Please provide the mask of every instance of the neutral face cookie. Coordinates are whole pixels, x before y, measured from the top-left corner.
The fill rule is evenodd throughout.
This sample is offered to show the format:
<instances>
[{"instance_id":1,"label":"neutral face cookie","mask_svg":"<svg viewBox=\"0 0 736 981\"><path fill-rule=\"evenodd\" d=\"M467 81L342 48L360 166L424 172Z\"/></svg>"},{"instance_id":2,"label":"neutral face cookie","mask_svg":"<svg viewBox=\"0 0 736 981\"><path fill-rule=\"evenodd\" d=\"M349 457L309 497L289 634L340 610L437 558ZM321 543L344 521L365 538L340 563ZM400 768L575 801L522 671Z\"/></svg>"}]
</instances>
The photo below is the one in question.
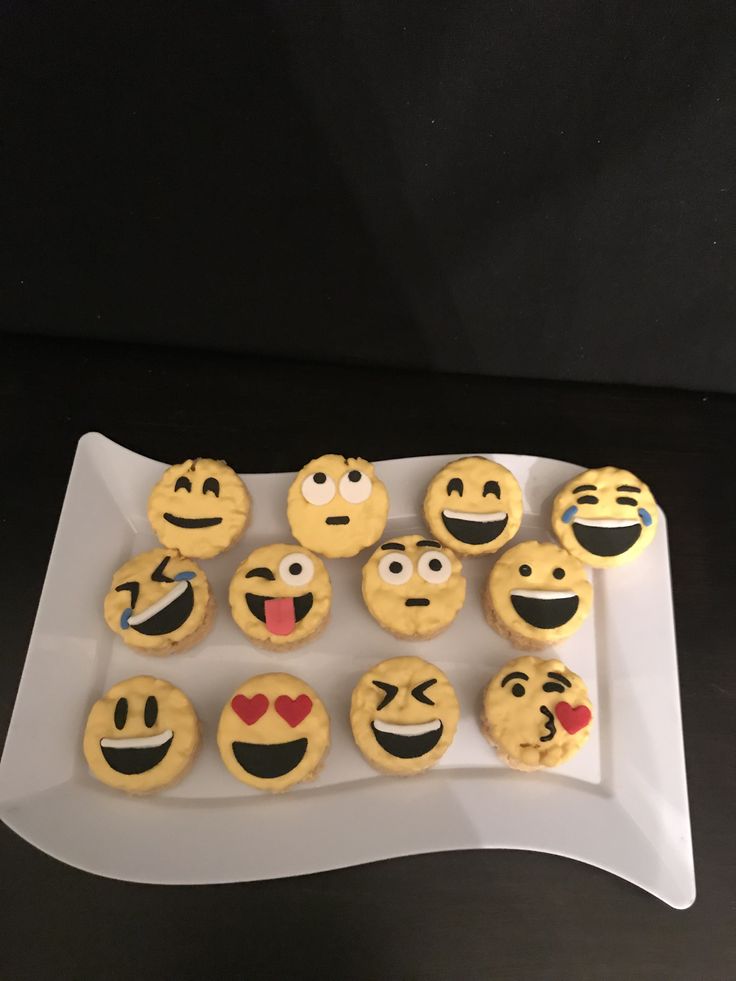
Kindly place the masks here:
<instances>
[{"instance_id":1,"label":"neutral face cookie","mask_svg":"<svg viewBox=\"0 0 736 981\"><path fill-rule=\"evenodd\" d=\"M236 779L262 790L281 792L302 781L313 779L330 744L330 721L324 705L312 688L296 677L281 672L255 676L240 686L222 710L217 735L219 751L227 768Z\"/></svg>"},{"instance_id":2,"label":"neutral face cookie","mask_svg":"<svg viewBox=\"0 0 736 981\"><path fill-rule=\"evenodd\" d=\"M523 514L522 492L517 480L511 472L499 464L482 457L467 457L452 462L437 473L428 486L424 501L424 515L433 536L462 555L479 555L495 552L517 534Z\"/></svg>"},{"instance_id":3,"label":"neutral face cookie","mask_svg":"<svg viewBox=\"0 0 736 981\"><path fill-rule=\"evenodd\" d=\"M175 782L187 771L199 746L199 724L194 708L184 693L165 681L148 676L138 676L116 684L92 707L84 730L83 751L91 772L97 779L111 787L133 794L144 794L156 791Z\"/></svg>"},{"instance_id":4,"label":"neutral face cookie","mask_svg":"<svg viewBox=\"0 0 736 981\"><path fill-rule=\"evenodd\" d=\"M211 558L228 548L241 536L248 522L250 510L250 496L240 477L224 462L211 459L199 458L169 467L151 492L148 503L149 520L160 542L167 547L178 549L183 555L199 558Z\"/></svg>"},{"instance_id":5,"label":"neutral face cookie","mask_svg":"<svg viewBox=\"0 0 736 981\"><path fill-rule=\"evenodd\" d=\"M447 677L435 666L417 657L396 657L377 664L360 679L352 693L350 721L355 742L367 761L380 771L394 775L409 775L418 773L434 765L446 751L454 737L459 717L459 706L456 694Z\"/></svg>"},{"instance_id":6,"label":"neutral face cookie","mask_svg":"<svg viewBox=\"0 0 736 981\"><path fill-rule=\"evenodd\" d=\"M631 472L612 467L582 472L567 483L555 496L552 511L552 528L560 543L570 552L582 561L594 567L603 568L620 565L630 561L640 554L653 540L658 522L658 508L649 487Z\"/></svg>"},{"instance_id":7,"label":"neutral face cookie","mask_svg":"<svg viewBox=\"0 0 736 981\"><path fill-rule=\"evenodd\" d=\"M545 660L532 656L523 656L508 662L489 683L483 695L482 723L484 732L508 764L518 769L532 770L543 766L553 767L571 758L588 739L592 718L592 708L584 682L558 659Z\"/></svg>"},{"instance_id":8,"label":"neutral face cookie","mask_svg":"<svg viewBox=\"0 0 736 981\"><path fill-rule=\"evenodd\" d=\"M104 617L109 627L128 645L143 653L162 655L187 649L205 636L214 614L214 603L207 578L201 568L191 559L182 557L175 549L158 548L138 555L128 561L114 573L111 587L104 600Z\"/></svg>"},{"instance_id":9,"label":"neutral face cookie","mask_svg":"<svg viewBox=\"0 0 736 981\"><path fill-rule=\"evenodd\" d=\"M287 504L287 515L293 536L304 546L328 557L350 557L378 541L385 527L389 506L388 494L384 485L377 477L372 464L360 458L347 458L333 454L328 454L310 462L298 473L289 490Z\"/></svg>"},{"instance_id":10,"label":"neutral face cookie","mask_svg":"<svg viewBox=\"0 0 736 981\"><path fill-rule=\"evenodd\" d=\"M415 535L394 538L380 546L374 553L363 568L362 588L364 600L370 613L382 627L399 637L409 638L432 637L450 624L464 603L466 586L460 562L450 550L442 547L439 542Z\"/></svg>"},{"instance_id":11,"label":"neutral face cookie","mask_svg":"<svg viewBox=\"0 0 736 981\"><path fill-rule=\"evenodd\" d=\"M276 650L288 649L312 637L324 624L329 614L332 590L330 580L324 564L316 554L292 544L274 544L255 549L239 566L230 583L229 598L234 619L243 632L255 643Z\"/></svg>"}]
</instances>

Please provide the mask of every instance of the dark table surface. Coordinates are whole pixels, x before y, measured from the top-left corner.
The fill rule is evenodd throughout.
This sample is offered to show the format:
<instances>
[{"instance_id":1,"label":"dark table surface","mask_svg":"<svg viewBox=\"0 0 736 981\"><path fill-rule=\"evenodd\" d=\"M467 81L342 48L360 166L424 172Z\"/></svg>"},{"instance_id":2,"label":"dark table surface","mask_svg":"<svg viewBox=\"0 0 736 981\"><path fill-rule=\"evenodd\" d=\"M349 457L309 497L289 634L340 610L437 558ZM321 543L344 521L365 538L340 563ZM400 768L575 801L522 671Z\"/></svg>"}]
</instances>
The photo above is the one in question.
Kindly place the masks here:
<instances>
[{"instance_id":1,"label":"dark table surface","mask_svg":"<svg viewBox=\"0 0 736 981\"><path fill-rule=\"evenodd\" d=\"M733 442L736 431L736 400L728 396L402 372L249 360L231 356L112 344L4 337L0 371L0 413L6 473L0 485L0 526L5 554L0 573L4 630L0 671L0 731L7 729L76 441L93 429L146 456L171 461L197 454L226 458L239 471L293 470L322 451L360 454L370 459L477 450L547 455L594 466L615 461L651 483L668 517L698 897L692 909L676 912L640 889L595 868L545 854L493 851L426 855L287 880L208 887L159 887L104 880L55 862L0 825L0 976L7 978L200 978L217 976L366 978L598 978L729 979L736 976L736 653L729 611L736 599Z\"/></svg>"}]
</instances>

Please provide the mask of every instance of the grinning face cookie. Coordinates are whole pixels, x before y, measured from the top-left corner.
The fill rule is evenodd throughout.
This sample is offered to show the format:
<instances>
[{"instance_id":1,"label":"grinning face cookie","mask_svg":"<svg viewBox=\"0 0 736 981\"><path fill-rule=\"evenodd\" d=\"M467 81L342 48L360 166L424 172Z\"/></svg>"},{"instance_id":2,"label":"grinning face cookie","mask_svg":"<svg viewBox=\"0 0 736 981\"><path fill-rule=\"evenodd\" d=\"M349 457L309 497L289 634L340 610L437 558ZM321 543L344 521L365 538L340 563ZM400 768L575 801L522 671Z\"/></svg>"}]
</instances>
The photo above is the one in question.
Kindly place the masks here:
<instances>
[{"instance_id":1,"label":"grinning face cookie","mask_svg":"<svg viewBox=\"0 0 736 981\"><path fill-rule=\"evenodd\" d=\"M448 464L431 480L424 499L424 515L433 536L462 555L481 555L495 552L515 535L519 528L523 512L522 491L514 475L504 467L482 457L466 457Z\"/></svg>"},{"instance_id":2,"label":"grinning face cookie","mask_svg":"<svg viewBox=\"0 0 736 981\"><path fill-rule=\"evenodd\" d=\"M273 649L284 650L294 646L313 636L324 624L329 614L332 590L328 573L321 559L313 553L292 544L273 544L256 549L240 564L231 581L229 595L233 617L240 628L253 642Z\"/></svg>"},{"instance_id":3,"label":"grinning face cookie","mask_svg":"<svg viewBox=\"0 0 736 981\"><path fill-rule=\"evenodd\" d=\"M356 744L366 759L378 770L392 775L409 775L421 772L437 763L453 740L459 717L459 705L454 689L445 675L435 666L417 657L396 657L377 664L360 679L352 693L350 721Z\"/></svg>"},{"instance_id":4,"label":"grinning face cookie","mask_svg":"<svg viewBox=\"0 0 736 981\"><path fill-rule=\"evenodd\" d=\"M144 794L156 791L176 781L187 771L199 746L199 723L192 704L181 691L165 681L148 676L137 676L117 684L93 705L86 723L83 740L83 751L93 776L108 786L134 794Z\"/></svg>"},{"instance_id":5,"label":"grinning face cookie","mask_svg":"<svg viewBox=\"0 0 736 981\"><path fill-rule=\"evenodd\" d=\"M582 563L556 544L525 541L511 548L498 559L491 571L484 593L484 605L490 624L520 648L534 650L556 643L570 636L580 627L591 607L593 590Z\"/></svg>"},{"instance_id":6,"label":"grinning face cookie","mask_svg":"<svg viewBox=\"0 0 736 981\"><path fill-rule=\"evenodd\" d=\"M293 535L302 545L330 558L349 557L378 541L385 527L389 506L388 494L383 483L377 478L372 464L360 458L347 458L333 454L327 454L309 463L298 473L289 490L287 504L287 516Z\"/></svg>"},{"instance_id":7,"label":"grinning face cookie","mask_svg":"<svg viewBox=\"0 0 736 981\"><path fill-rule=\"evenodd\" d=\"M114 573L111 587L104 600L104 616L108 625L128 645L143 653L164 654L186 649L203 637L209 627L213 606L209 584L204 573L198 565L172 549L157 548L133 557Z\"/></svg>"},{"instance_id":8,"label":"grinning face cookie","mask_svg":"<svg viewBox=\"0 0 736 981\"><path fill-rule=\"evenodd\" d=\"M238 688L222 710L217 735L219 751L227 768L236 779L262 790L281 792L295 784L314 777L330 744L330 721L324 705L311 687L296 677L281 672L255 676Z\"/></svg>"},{"instance_id":9,"label":"grinning face cookie","mask_svg":"<svg viewBox=\"0 0 736 981\"><path fill-rule=\"evenodd\" d=\"M592 719L592 708L584 682L559 660L545 660L532 656L523 656L508 662L491 681L484 692L482 724L486 735L509 765L518 769L531 770L544 766L553 767L573 756L588 738Z\"/></svg>"},{"instance_id":10,"label":"grinning face cookie","mask_svg":"<svg viewBox=\"0 0 736 981\"><path fill-rule=\"evenodd\" d=\"M450 550L442 547L439 542L413 535L395 538L383 544L376 550L363 568L363 597L370 613L382 627L397 636L406 638L431 637L448 627L464 603L466 586L460 562Z\"/></svg>"},{"instance_id":11,"label":"grinning face cookie","mask_svg":"<svg viewBox=\"0 0 736 981\"><path fill-rule=\"evenodd\" d=\"M239 476L223 461L199 458L169 467L151 492L148 503L149 520L160 542L167 547L176 548L184 555L200 558L210 558L225 550L239 538L247 526L250 510L250 496Z\"/></svg>"},{"instance_id":12,"label":"grinning face cookie","mask_svg":"<svg viewBox=\"0 0 736 981\"><path fill-rule=\"evenodd\" d=\"M597 568L613 567L631 561L651 543L655 535L658 518L658 508L649 487L629 471L606 467L580 473L566 484L555 496L552 511L552 528L560 543L570 552L582 561Z\"/></svg>"}]
</instances>

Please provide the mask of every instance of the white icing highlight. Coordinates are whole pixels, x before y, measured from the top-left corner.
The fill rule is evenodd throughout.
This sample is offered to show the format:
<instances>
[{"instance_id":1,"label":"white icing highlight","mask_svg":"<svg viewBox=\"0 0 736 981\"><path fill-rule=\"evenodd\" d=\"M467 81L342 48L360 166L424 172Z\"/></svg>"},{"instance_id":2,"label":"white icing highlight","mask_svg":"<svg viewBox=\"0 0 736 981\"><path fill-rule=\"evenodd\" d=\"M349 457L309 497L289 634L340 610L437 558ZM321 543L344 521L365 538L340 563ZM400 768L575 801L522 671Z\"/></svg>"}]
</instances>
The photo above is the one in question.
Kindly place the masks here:
<instances>
[{"instance_id":1,"label":"white icing highlight","mask_svg":"<svg viewBox=\"0 0 736 981\"><path fill-rule=\"evenodd\" d=\"M585 519L575 517L573 523L576 524L595 527L610 528L629 527L640 524L639 520L623 519Z\"/></svg>"},{"instance_id":2,"label":"white icing highlight","mask_svg":"<svg viewBox=\"0 0 736 981\"><path fill-rule=\"evenodd\" d=\"M390 734L402 736L419 736L437 730L443 724L439 718L426 723L420 724L392 724L377 719L373 721L374 728L379 731Z\"/></svg>"},{"instance_id":3,"label":"white icing highlight","mask_svg":"<svg viewBox=\"0 0 736 981\"><path fill-rule=\"evenodd\" d=\"M432 550L422 553L417 564L417 570L421 578L428 583L441 584L445 582L449 579L452 572L452 566L448 557L441 552ZM440 562L440 569L433 569L430 564L432 562Z\"/></svg>"},{"instance_id":4,"label":"white icing highlight","mask_svg":"<svg viewBox=\"0 0 736 981\"><path fill-rule=\"evenodd\" d=\"M149 736L140 737L118 738L101 738L100 745L105 748L124 749L149 748L155 748L160 746L167 742L173 737L173 733L171 729L166 729L161 733Z\"/></svg>"},{"instance_id":5,"label":"white icing highlight","mask_svg":"<svg viewBox=\"0 0 736 981\"><path fill-rule=\"evenodd\" d=\"M180 581L162 598L140 613L130 617L128 620L128 626L134 626L146 621L164 609L175 600L188 588L189 581Z\"/></svg>"},{"instance_id":6,"label":"white icing highlight","mask_svg":"<svg viewBox=\"0 0 736 981\"><path fill-rule=\"evenodd\" d=\"M364 502L370 496L372 488L372 483L369 477L361 471L357 470L351 470L342 477L339 482L339 491L341 496L347 501L351 503L358 504ZM350 474L354 472L360 473L360 479L356 481L350 481Z\"/></svg>"},{"instance_id":7,"label":"white icing highlight","mask_svg":"<svg viewBox=\"0 0 736 981\"><path fill-rule=\"evenodd\" d=\"M295 552L286 555L279 563L279 574L281 578L287 585L294 586L302 586L308 584L314 578L314 564L311 558L304 554ZM297 572L290 571L290 567L294 565L298 565L302 568Z\"/></svg>"},{"instance_id":8,"label":"white icing highlight","mask_svg":"<svg viewBox=\"0 0 736 981\"><path fill-rule=\"evenodd\" d=\"M446 517L450 518L483 523L501 521L507 518L507 512L490 512L486 513L466 512L448 509L444 509L442 513Z\"/></svg>"},{"instance_id":9,"label":"white icing highlight","mask_svg":"<svg viewBox=\"0 0 736 981\"><path fill-rule=\"evenodd\" d=\"M331 477L325 475L325 480L320 483L316 482L314 478L315 474L311 474L303 480L301 487L302 494L308 503L316 506L320 506L328 503L334 498L336 491L335 483Z\"/></svg>"},{"instance_id":10,"label":"white icing highlight","mask_svg":"<svg viewBox=\"0 0 736 981\"><path fill-rule=\"evenodd\" d=\"M528 589L515 589L510 591L509 595L541 600L550 600L572 598L578 595L573 591L540 590Z\"/></svg>"},{"instance_id":11,"label":"white icing highlight","mask_svg":"<svg viewBox=\"0 0 736 981\"><path fill-rule=\"evenodd\" d=\"M378 574L381 580L390 585L403 585L410 579L413 573L413 563L407 556L397 551L390 551L385 554L378 563ZM395 564L402 566L397 573L390 568Z\"/></svg>"}]
</instances>

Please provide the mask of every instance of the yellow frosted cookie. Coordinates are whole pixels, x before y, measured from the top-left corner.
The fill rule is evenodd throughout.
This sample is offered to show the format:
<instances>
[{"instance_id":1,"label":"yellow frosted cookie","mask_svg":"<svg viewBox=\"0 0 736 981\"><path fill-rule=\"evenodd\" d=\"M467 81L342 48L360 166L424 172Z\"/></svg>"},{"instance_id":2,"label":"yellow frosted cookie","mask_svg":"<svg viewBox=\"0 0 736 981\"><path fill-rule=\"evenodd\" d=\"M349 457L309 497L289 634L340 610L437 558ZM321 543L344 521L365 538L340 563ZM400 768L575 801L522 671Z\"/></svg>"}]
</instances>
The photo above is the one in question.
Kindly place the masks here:
<instances>
[{"instance_id":1,"label":"yellow frosted cookie","mask_svg":"<svg viewBox=\"0 0 736 981\"><path fill-rule=\"evenodd\" d=\"M292 544L274 544L257 548L240 564L230 583L229 596L233 618L240 628L253 643L271 650L288 650L314 637L324 627L329 615L332 591L329 576L323 562L316 554Z\"/></svg>"},{"instance_id":2,"label":"yellow frosted cookie","mask_svg":"<svg viewBox=\"0 0 736 981\"><path fill-rule=\"evenodd\" d=\"M463 605L466 589L461 563L449 549L443 548L439 542L415 534L394 538L380 546L373 554L363 568L362 583L363 598L370 613L383 628L400 638L431 638L449 626Z\"/></svg>"},{"instance_id":3,"label":"yellow frosted cookie","mask_svg":"<svg viewBox=\"0 0 736 981\"><path fill-rule=\"evenodd\" d=\"M631 472L613 467L605 467L600 469L584 471L567 482L555 496L552 509L552 528L560 543L580 560L594 567L605 568L621 565L635 559L653 540L658 522L658 507L649 487Z\"/></svg>"},{"instance_id":4,"label":"yellow frosted cookie","mask_svg":"<svg viewBox=\"0 0 736 981\"><path fill-rule=\"evenodd\" d=\"M495 562L483 591L484 610L490 625L522 650L537 650L566 639L580 627L592 605L593 589L581 562L556 544L525 541L509 549Z\"/></svg>"},{"instance_id":5,"label":"yellow frosted cookie","mask_svg":"<svg viewBox=\"0 0 736 981\"><path fill-rule=\"evenodd\" d=\"M460 554L469 556L493 553L510 540L518 532L523 514L523 500L520 485L512 473L501 465L482 457L465 457L448 464L434 476L427 489L424 501L424 515L433 536Z\"/></svg>"},{"instance_id":6,"label":"yellow frosted cookie","mask_svg":"<svg viewBox=\"0 0 736 981\"><path fill-rule=\"evenodd\" d=\"M300 782L313 779L317 774L330 744L330 723L328 714L321 700L310 686L292 675L281 673L270 673L253 677L239 687L222 710L217 733L218 748L228 770L238 780L261 790L281 792Z\"/></svg>"},{"instance_id":7,"label":"yellow frosted cookie","mask_svg":"<svg viewBox=\"0 0 736 981\"><path fill-rule=\"evenodd\" d=\"M191 703L184 693L165 681L148 676L137 676L114 685L93 705L86 723L83 739L83 752L93 776L106 785L133 794L145 794L155 792L178 781L191 766L200 743L199 721Z\"/></svg>"},{"instance_id":8,"label":"yellow frosted cookie","mask_svg":"<svg viewBox=\"0 0 736 981\"><path fill-rule=\"evenodd\" d=\"M182 554L197 558L211 558L226 550L240 538L247 526L250 514L250 496L242 480L224 461L202 458L197 458L168 468L151 492L148 503L148 518L160 542L167 547L178 549Z\"/></svg>"},{"instance_id":9,"label":"yellow frosted cookie","mask_svg":"<svg viewBox=\"0 0 736 981\"><path fill-rule=\"evenodd\" d=\"M183 652L205 637L213 623L215 604L206 575L196 563L173 549L157 548L133 557L114 573L111 586L104 600L104 617L109 627L129 646L144 654L161 655Z\"/></svg>"},{"instance_id":10,"label":"yellow frosted cookie","mask_svg":"<svg viewBox=\"0 0 736 981\"><path fill-rule=\"evenodd\" d=\"M395 657L375 665L359 680L352 694L350 713L350 722L355 742L366 760L378 770L388 774L401 776L417 774L435 765L453 741L460 713L458 700L450 681L437 667L417 657Z\"/></svg>"},{"instance_id":11,"label":"yellow frosted cookie","mask_svg":"<svg viewBox=\"0 0 736 981\"><path fill-rule=\"evenodd\" d=\"M560 661L527 655L509 661L490 682L484 691L481 722L484 733L506 763L515 769L531 771L543 767L554 767L575 755L588 738L592 721L592 707L584 682Z\"/></svg>"},{"instance_id":12,"label":"yellow frosted cookie","mask_svg":"<svg viewBox=\"0 0 736 981\"><path fill-rule=\"evenodd\" d=\"M360 458L349 458L333 454L328 454L311 461L298 473L289 490L287 502L287 515L293 536L305 547L331 558L350 557L376 542L383 533L388 515L389 501L385 485L376 477L374 465Z\"/></svg>"}]
</instances>

